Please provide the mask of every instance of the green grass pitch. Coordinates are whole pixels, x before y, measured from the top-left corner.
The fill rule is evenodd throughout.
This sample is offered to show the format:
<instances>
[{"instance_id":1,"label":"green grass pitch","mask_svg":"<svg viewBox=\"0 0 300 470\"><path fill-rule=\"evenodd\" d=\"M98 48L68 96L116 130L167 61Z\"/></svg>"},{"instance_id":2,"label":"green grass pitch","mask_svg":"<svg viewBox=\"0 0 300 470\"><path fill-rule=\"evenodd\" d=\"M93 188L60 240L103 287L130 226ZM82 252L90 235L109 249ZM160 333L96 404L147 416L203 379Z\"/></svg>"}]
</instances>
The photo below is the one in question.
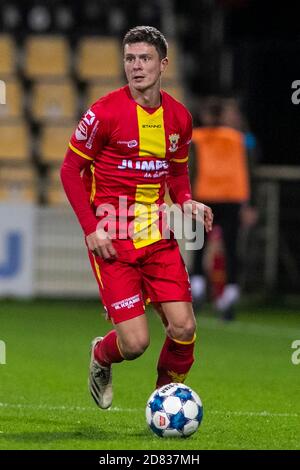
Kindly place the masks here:
<instances>
[{"instance_id":1,"label":"green grass pitch","mask_svg":"<svg viewBox=\"0 0 300 470\"><path fill-rule=\"evenodd\" d=\"M108 450L112 449L171 450L234 449L300 449L300 366L292 363L292 341L300 339L299 312L258 308L241 310L237 321L224 325L210 315L198 315L198 333L194 365L186 383L201 396L204 407L204 418L197 433L186 439L160 439L147 429L144 412L147 398L154 389L156 362L165 335L159 320L150 308L147 313L151 331L151 345L141 358L114 366L114 400L112 410L101 411L94 405L87 388L87 376L90 342L93 337L107 332L110 327L100 314L102 308L97 302L41 301L32 302L0 301L0 339L6 344L6 364L0 364L0 449L89 449Z\"/></svg>"}]
</instances>

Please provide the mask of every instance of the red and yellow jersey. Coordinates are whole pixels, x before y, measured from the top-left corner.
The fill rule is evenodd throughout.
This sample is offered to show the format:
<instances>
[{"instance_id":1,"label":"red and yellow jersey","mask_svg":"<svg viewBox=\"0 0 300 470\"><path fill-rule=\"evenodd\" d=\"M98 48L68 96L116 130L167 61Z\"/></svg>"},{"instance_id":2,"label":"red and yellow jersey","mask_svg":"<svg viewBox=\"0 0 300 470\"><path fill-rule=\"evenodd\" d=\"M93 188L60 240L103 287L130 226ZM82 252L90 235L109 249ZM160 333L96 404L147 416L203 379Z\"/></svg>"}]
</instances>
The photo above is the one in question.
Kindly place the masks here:
<instances>
[{"instance_id":1,"label":"red and yellow jersey","mask_svg":"<svg viewBox=\"0 0 300 470\"><path fill-rule=\"evenodd\" d=\"M134 232L138 233L154 222L156 217L154 208L160 206L164 201L166 178L173 165L187 165L189 144L191 140L192 128L192 117L185 107L165 92L161 90L161 106L155 109L142 107L133 100L128 85L113 92L98 100L83 116L70 141L69 146L73 152L86 159L91 161L91 175L85 175L84 180L90 192L90 200L95 210L100 206L111 204L115 209L118 218L120 209L119 198L127 198L127 208L131 207L130 216L132 220L146 212L145 220L134 228ZM136 237L134 243L136 247L144 246L161 238L159 230L151 241L140 240Z\"/></svg>"}]
</instances>

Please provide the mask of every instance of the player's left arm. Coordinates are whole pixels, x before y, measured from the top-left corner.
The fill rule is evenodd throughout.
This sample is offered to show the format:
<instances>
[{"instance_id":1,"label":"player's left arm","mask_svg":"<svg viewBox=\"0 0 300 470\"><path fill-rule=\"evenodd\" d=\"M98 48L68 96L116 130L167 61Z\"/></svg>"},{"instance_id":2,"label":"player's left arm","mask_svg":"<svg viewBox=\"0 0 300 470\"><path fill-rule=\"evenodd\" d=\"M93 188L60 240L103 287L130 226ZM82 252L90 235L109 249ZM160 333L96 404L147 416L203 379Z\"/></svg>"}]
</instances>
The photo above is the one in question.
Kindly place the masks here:
<instances>
[{"instance_id":1,"label":"player's left arm","mask_svg":"<svg viewBox=\"0 0 300 470\"><path fill-rule=\"evenodd\" d=\"M212 231L213 215L211 208L202 203L192 199L192 195L188 167L188 155L192 134L192 119L189 113L187 113L187 122L179 143L178 149L172 158L170 162L169 172L167 178L167 184L170 196L173 202L180 205L185 213L203 222L205 227L206 232Z\"/></svg>"},{"instance_id":2,"label":"player's left arm","mask_svg":"<svg viewBox=\"0 0 300 470\"><path fill-rule=\"evenodd\" d=\"M172 158L170 160L169 172L167 178L167 184L170 196L173 202L180 205L182 207L185 202L192 199L192 195L188 169L188 155L192 134L192 117L185 109L182 114L182 126L179 137L177 150L172 154Z\"/></svg>"}]
</instances>

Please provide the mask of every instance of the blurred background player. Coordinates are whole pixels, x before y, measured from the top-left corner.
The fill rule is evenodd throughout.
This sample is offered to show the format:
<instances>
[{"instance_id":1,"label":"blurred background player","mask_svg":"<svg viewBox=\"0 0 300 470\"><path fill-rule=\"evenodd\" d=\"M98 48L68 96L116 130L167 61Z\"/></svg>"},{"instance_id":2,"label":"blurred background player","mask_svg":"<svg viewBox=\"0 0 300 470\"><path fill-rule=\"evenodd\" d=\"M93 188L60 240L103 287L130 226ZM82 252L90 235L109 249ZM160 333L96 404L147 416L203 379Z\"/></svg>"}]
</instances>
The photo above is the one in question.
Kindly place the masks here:
<instances>
[{"instance_id":1,"label":"blurred background player","mask_svg":"<svg viewBox=\"0 0 300 470\"><path fill-rule=\"evenodd\" d=\"M90 259L98 283L102 301L114 328L104 337L96 337L92 343L89 385L91 394L99 407L108 408L113 401L111 364L138 358L149 345L149 334L144 303L152 302L159 312L166 329L167 336L159 358L157 369L157 387L172 382L183 382L193 362L196 323L192 307L189 279L175 239L164 239L157 209L164 202L165 184L167 184L172 200L196 215L203 208L203 204L192 201L187 165L189 144L191 140L192 124L191 116L184 106L160 89L161 76L168 64L166 39L155 27L141 26L132 29L126 34L123 43L125 73L129 84L116 90L95 102L84 115L73 135L61 171L61 176L65 191L84 231ZM117 235L113 236L109 228L98 225L109 205L115 214ZM212 229L212 214L210 208L204 206L204 222L207 232ZM126 196L125 212L129 221L123 224L119 198ZM130 224L134 233L129 233Z\"/></svg>"},{"instance_id":2,"label":"blurred background player","mask_svg":"<svg viewBox=\"0 0 300 470\"><path fill-rule=\"evenodd\" d=\"M201 107L200 117L203 126L194 129L192 138L194 146L193 189L193 197L197 200L204 201L212 207L215 217L215 225L213 231L209 236L207 246L210 252L206 253L204 248L195 252L192 282L191 280L193 297L196 304L202 304L208 289L218 311L223 319L229 320L234 318L234 307L240 296L240 290L238 282L238 236L241 225L246 226L255 223L257 215L255 210L250 203L251 195L251 175L254 162L253 151L255 144L255 138L248 132L241 132L245 127L240 109L236 100L211 97L206 100Z\"/></svg>"}]
</instances>

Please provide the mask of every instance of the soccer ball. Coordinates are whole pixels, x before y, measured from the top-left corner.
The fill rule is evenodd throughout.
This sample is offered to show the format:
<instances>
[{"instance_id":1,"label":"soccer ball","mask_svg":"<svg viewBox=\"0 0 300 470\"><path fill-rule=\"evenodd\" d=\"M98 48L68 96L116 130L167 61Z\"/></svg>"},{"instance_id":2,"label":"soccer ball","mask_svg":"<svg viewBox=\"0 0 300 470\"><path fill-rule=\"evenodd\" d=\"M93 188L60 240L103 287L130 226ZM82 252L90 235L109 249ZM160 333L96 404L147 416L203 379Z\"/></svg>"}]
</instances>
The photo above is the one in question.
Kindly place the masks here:
<instances>
[{"instance_id":1,"label":"soccer ball","mask_svg":"<svg viewBox=\"0 0 300 470\"><path fill-rule=\"evenodd\" d=\"M189 387L183 384L177 383L171 383L154 391L149 398L146 407L146 420L151 430L160 437L187 437L193 434L198 428L202 420L203 414L203 407L200 397Z\"/></svg>"}]
</instances>

